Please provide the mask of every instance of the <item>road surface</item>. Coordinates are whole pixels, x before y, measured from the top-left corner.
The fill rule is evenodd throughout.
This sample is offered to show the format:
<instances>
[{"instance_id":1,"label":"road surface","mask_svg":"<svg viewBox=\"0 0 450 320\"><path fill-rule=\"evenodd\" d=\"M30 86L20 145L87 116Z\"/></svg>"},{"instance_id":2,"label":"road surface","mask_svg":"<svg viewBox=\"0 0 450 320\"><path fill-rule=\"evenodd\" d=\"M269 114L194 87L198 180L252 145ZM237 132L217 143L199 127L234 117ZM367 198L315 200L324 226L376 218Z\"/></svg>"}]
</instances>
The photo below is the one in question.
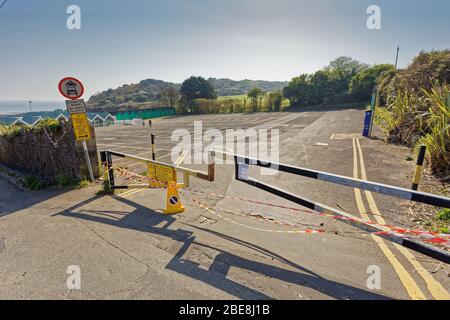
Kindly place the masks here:
<instances>
[{"instance_id":1,"label":"road surface","mask_svg":"<svg viewBox=\"0 0 450 320\"><path fill-rule=\"evenodd\" d=\"M101 299L109 298L140 299L449 299L450 280L447 266L429 258L369 235L345 223L326 217L321 217L309 210L234 180L234 167L230 165L216 165L216 179L213 183L192 178L190 188L180 191L187 212L171 216L160 214L165 204L165 191L161 189L130 190L114 196L95 196L98 185L82 190L51 189L34 192L24 192L0 178L0 298ZM214 128L224 132L228 128L278 129L280 133L280 162L357 178L408 187L414 166L405 160L408 150L388 145L380 139L365 139L360 136L364 111L360 109L327 110L318 109L299 112L187 116L153 120L152 129L139 125L96 128L98 150L108 149L150 158L150 129L156 134L157 160L171 162L170 150L176 143L169 139L176 128L193 132L194 121L202 121L203 130ZM264 181L308 198L376 222L405 226L409 225L408 219L399 213L404 202L389 197L282 173L271 176L259 176L259 169L251 173ZM66 285L67 268L73 264L81 269L81 290L69 290ZM147 170L144 165L114 157L114 163L139 174ZM379 281L371 282L371 275L379 270ZM276 205L271 206L238 199L234 197ZM318 229L326 231L318 234L303 231ZM287 210L277 206L292 206L297 210ZM190 167L203 168L207 166L185 164ZM375 135L382 137L381 131L376 130Z\"/></svg>"}]
</instances>

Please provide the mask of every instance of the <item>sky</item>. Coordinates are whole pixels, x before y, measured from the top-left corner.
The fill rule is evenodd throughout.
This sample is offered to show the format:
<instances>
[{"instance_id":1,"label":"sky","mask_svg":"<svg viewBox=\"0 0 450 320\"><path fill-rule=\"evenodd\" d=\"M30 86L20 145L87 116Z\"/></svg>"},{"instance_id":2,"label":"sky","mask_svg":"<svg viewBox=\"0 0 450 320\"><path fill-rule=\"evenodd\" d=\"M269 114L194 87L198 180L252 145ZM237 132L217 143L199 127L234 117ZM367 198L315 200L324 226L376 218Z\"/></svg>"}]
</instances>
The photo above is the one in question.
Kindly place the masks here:
<instances>
[{"instance_id":1,"label":"sky","mask_svg":"<svg viewBox=\"0 0 450 320\"><path fill-rule=\"evenodd\" d=\"M150 78L179 82L192 75L218 78L272 80L286 80L303 73L310 73L320 69L339 56L350 56L366 63L394 63L397 45L400 46L399 67L405 67L422 50L450 48L450 0L421 1L411 0L173 0L39 0L8 0L0 11L0 100L62 100L56 86L60 79L67 76L79 78L85 86L85 99L97 92ZM381 30L369 30L365 24L369 16L366 11L369 5L378 5L381 10ZM70 5L78 5L81 10L81 30L69 30L65 24L70 15L65 12Z\"/></svg>"}]
</instances>

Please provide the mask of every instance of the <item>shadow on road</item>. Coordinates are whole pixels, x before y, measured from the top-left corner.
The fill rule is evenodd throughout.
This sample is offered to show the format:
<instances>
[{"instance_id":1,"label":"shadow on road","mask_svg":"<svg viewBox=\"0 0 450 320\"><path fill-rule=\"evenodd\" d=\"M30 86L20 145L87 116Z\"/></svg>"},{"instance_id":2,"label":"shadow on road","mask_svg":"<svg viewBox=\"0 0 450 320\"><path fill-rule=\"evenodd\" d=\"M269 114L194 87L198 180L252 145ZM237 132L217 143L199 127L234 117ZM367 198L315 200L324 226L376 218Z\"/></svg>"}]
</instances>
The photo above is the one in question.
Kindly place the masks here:
<instances>
[{"instance_id":1,"label":"shadow on road","mask_svg":"<svg viewBox=\"0 0 450 320\"><path fill-rule=\"evenodd\" d=\"M42 190L36 191L23 191L10 182L0 177L0 218L27 208L50 199L61 195L67 192L73 191L73 189L67 188L59 188L53 187Z\"/></svg>"},{"instance_id":2,"label":"shadow on road","mask_svg":"<svg viewBox=\"0 0 450 320\"><path fill-rule=\"evenodd\" d=\"M96 196L55 214L89 221L111 225L120 228L125 228L166 237L181 243L181 247L168 264L166 268L210 285L241 299L270 299L274 298L267 294L233 280L227 277L231 267L242 269L270 278L278 279L282 281L310 288L336 299L390 299L389 297L326 279L303 267L273 252L254 244L213 231L188 224L184 225L215 235L220 238L251 249L283 263L299 271L294 271L250 260L228 252L208 244L197 242L194 232L181 229L172 230L168 228L176 221L172 216L164 215L125 198L112 196L117 200L136 209L128 214L112 211L94 211L80 208L102 197ZM199 264L184 258L185 253L194 246L201 247L212 250L218 253L207 271ZM123 217L118 219L109 214L123 214ZM95 213L95 216L89 213Z\"/></svg>"}]
</instances>

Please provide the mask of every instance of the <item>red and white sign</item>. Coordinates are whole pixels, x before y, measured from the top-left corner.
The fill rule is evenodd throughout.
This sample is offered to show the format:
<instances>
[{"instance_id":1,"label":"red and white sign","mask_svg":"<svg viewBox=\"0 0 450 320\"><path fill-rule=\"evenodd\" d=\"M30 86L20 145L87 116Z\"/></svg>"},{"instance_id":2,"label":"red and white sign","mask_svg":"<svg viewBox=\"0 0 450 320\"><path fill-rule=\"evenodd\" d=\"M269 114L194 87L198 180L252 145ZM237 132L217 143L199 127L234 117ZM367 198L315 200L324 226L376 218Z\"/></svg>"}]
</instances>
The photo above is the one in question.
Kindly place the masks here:
<instances>
[{"instance_id":1,"label":"red and white sign","mask_svg":"<svg viewBox=\"0 0 450 320\"><path fill-rule=\"evenodd\" d=\"M74 100L79 98L83 95L84 91L84 88L82 84L78 79L71 77L66 77L59 82L58 88L60 92L65 98Z\"/></svg>"}]
</instances>

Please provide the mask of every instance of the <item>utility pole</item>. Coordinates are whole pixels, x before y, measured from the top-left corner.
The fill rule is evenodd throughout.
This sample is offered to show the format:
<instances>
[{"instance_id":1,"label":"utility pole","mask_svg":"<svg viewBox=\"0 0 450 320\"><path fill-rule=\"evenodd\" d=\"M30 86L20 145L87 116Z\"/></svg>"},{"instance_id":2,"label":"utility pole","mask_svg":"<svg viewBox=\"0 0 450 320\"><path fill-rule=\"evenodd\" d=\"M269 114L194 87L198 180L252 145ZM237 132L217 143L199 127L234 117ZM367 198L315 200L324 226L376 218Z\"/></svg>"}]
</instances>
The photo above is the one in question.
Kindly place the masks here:
<instances>
[{"instance_id":1,"label":"utility pole","mask_svg":"<svg viewBox=\"0 0 450 320\"><path fill-rule=\"evenodd\" d=\"M397 50L395 64L395 69L397 69L398 60L399 52L399 47L398 45Z\"/></svg>"}]
</instances>

